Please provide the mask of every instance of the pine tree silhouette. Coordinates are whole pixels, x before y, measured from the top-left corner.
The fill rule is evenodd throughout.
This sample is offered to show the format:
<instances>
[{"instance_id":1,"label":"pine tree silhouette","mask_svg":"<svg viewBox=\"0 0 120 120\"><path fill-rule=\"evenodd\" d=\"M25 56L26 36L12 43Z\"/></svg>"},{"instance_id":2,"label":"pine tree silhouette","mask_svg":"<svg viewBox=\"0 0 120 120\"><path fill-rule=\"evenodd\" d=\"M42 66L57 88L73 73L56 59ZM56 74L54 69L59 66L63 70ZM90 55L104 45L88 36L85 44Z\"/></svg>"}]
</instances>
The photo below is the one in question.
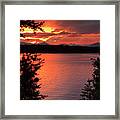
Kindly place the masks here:
<instances>
[{"instance_id":1,"label":"pine tree silhouette","mask_svg":"<svg viewBox=\"0 0 120 120\"><path fill-rule=\"evenodd\" d=\"M82 90L81 95L80 93L81 99L82 100L100 100L100 59L98 58L96 59L90 59L92 60L92 64L94 68L93 73L92 75L93 79L87 81L87 83L85 84L83 89Z\"/></svg>"},{"instance_id":2,"label":"pine tree silhouette","mask_svg":"<svg viewBox=\"0 0 120 120\"><path fill-rule=\"evenodd\" d=\"M40 69L40 68L43 64L44 63L44 59L39 58L38 59L37 54L23 53L22 57L20 61L20 99L23 100L33 100L44 99L46 96L40 94L40 90L39 92L40 86L42 84L38 84L39 80L39 78L37 76L37 70Z\"/></svg>"}]
</instances>

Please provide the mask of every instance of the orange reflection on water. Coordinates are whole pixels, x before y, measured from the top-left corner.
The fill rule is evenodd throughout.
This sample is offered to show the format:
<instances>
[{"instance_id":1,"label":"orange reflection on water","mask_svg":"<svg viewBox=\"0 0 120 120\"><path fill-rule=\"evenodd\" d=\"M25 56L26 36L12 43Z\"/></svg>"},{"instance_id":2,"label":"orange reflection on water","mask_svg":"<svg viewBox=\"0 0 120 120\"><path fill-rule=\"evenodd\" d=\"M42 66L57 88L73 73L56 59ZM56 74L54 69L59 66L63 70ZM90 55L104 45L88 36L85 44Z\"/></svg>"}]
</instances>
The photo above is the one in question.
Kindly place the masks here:
<instances>
[{"instance_id":1,"label":"orange reflection on water","mask_svg":"<svg viewBox=\"0 0 120 120\"><path fill-rule=\"evenodd\" d=\"M91 65L90 58L93 58L99 56L95 54L42 54L40 57L45 59L45 62L41 68L38 72L39 74L39 78L41 78L40 83L42 83L40 90L42 94L48 95L48 97L46 99L58 100L56 99L62 100L67 99L71 99L76 100L74 99L79 99L80 90L82 89L86 81L92 77L93 66Z\"/></svg>"}]
</instances>

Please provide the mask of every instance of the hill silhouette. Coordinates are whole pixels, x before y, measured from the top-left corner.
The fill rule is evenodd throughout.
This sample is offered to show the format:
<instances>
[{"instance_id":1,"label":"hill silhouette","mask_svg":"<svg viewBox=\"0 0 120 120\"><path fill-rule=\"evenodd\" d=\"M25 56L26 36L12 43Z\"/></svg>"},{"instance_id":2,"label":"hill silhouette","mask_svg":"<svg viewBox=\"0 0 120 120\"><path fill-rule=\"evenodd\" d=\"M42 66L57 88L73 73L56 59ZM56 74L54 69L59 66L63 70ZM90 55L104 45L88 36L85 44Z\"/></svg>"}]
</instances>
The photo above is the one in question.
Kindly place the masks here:
<instances>
[{"instance_id":1,"label":"hill silhouette","mask_svg":"<svg viewBox=\"0 0 120 120\"><path fill-rule=\"evenodd\" d=\"M100 46L81 46L75 45L77 46L73 45L75 46L65 45L56 45L42 44L30 44L24 45L26 44L21 44L20 47L20 52L23 53L99 53L100 51Z\"/></svg>"}]
</instances>

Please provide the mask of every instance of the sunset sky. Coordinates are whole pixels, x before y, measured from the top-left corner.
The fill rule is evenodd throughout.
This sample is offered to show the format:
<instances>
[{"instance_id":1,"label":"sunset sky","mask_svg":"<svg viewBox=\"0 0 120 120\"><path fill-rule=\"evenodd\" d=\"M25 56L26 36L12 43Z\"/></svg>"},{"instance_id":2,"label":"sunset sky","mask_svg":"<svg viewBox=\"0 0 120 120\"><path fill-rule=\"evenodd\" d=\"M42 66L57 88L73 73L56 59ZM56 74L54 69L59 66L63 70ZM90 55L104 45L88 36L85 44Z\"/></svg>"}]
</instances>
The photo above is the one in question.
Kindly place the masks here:
<instances>
[{"instance_id":1,"label":"sunset sky","mask_svg":"<svg viewBox=\"0 0 120 120\"><path fill-rule=\"evenodd\" d=\"M33 29L28 28L24 28L24 29L25 30L20 32L24 35L24 37L20 37L20 42L26 43L30 43L37 44L44 42L44 41L50 44L55 44L53 45L62 44L76 44L85 45L89 44L98 43L100 40L100 21L98 20L35 20L35 22L39 22L39 23L44 21L44 23L41 28L45 31L42 31L38 29L37 30L35 34L33 30Z\"/></svg>"}]
</instances>

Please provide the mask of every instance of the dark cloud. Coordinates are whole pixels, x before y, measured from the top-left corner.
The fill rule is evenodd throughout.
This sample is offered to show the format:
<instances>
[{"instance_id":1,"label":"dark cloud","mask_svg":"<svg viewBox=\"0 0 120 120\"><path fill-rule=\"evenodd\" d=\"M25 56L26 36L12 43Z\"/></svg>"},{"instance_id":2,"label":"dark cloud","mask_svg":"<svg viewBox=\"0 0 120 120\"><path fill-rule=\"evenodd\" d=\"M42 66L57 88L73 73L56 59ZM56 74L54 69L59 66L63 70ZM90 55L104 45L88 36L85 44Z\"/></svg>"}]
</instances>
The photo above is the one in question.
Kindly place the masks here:
<instances>
[{"instance_id":1,"label":"dark cloud","mask_svg":"<svg viewBox=\"0 0 120 120\"><path fill-rule=\"evenodd\" d=\"M68 35L68 37L80 37L82 35L80 34L73 33L73 34Z\"/></svg>"},{"instance_id":2,"label":"dark cloud","mask_svg":"<svg viewBox=\"0 0 120 120\"><path fill-rule=\"evenodd\" d=\"M72 34L69 32L62 31L62 32L56 34L52 32L53 33L34 33L36 34L32 33L23 33L24 36L27 37L40 38L45 38L46 36L46 38L50 36L64 35Z\"/></svg>"},{"instance_id":3,"label":"dark cloud","mask_svg":"<svg viewBox=\"0 0 120 120\"><path fill-rule=\"evenodd\" d=\"M53 33L34 33L36 34L32 33L24 33L22 34L26 37L31 37L35 38L46 37L56 35Z\"/></svg>"},{"instance_id":4,"label":"dark cloud","mask_svg":"<svg viewBox=\"0 0 120 120\"><path fill-rule=\"evenodd\" d=\"M99 33L100 31L100 21L98 20L61 20L58 22L59 26L63 26L63 28L68 28L72 30L77 32L78 33Z\"/></svg>"},{"instance_id":5,"label":"dark cloud","mask_svg":"<svg viewBox=\"0 0 120 120\"><path fill-rule=\"evenodd\" d=\"M58 34L59 35L65 35L70 34L72 33L68 32L63 31Z\"/></svg>"}]
</instances>

